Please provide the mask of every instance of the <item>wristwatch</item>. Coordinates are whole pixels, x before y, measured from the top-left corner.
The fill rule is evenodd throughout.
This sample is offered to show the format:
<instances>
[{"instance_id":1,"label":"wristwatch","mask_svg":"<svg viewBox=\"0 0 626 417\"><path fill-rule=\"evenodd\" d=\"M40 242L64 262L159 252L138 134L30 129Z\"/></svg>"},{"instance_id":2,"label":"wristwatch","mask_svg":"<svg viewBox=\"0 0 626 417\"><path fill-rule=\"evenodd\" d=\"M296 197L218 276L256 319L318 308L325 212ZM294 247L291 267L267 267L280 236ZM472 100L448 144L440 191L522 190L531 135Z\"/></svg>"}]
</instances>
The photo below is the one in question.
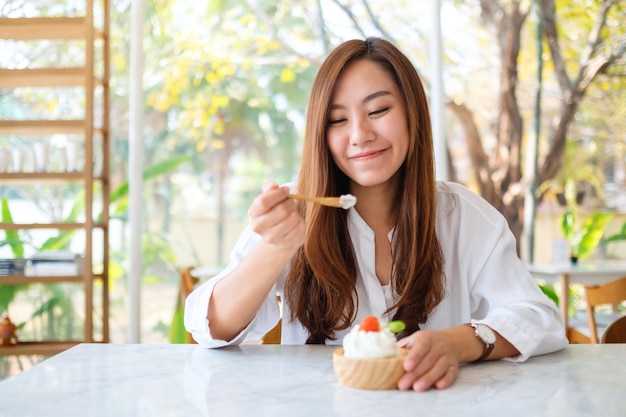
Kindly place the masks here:
<instances>
[{"instance_id":1,"label":"wristwatch","mask_svg":"<svg viewBox=\"0 0 626 417\"><path fill-rule=\"evenodd\" d=\"M484 347L482 355L478 359L472 362L480 362L487 358L494 348L495 347L496 337L494 332L487 326L483 324L477 323L467 323L470 327L474 328L476 337L478 337L481 342L484 343Z\"/></svg>"}]
</instances>

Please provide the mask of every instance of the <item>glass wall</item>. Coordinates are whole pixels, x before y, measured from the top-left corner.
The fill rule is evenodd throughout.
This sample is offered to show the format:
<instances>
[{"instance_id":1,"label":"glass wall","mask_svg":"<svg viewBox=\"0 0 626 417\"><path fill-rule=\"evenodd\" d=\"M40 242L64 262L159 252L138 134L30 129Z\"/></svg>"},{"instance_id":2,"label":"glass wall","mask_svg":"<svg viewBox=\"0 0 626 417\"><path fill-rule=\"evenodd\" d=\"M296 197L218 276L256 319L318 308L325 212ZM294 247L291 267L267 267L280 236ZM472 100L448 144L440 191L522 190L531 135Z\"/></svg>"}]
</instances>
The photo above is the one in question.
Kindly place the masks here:
<instances>
[{"instance_id":1,"label":"glass wall","mask_svg":"<svg viewBox=\"0 0 626 417\"><path fill-rule=\"evenodd\" d=\"M144 85L145 109L144 146L143 231L142 342L157 343L182 340L172 329L179 298L179 271L186 266L223 267L241 230L245 227L247 209L265 180L292 182L297 174L308 92L320 62L333 47L346 39L379 36L392 40L410 56L429 90L430 47L433 34L432 2L399 1L282 0L189 2L169 0L147 0L144 30ZM588 154L576 171L590 168L587 176L575 179L586 195L579 205L584 214L600 208L616 212L607 233L618 234L625 219L626 89L623 58L609 62L604 71L591 74L581 96L564 89L551 50L542 51L543 73L539 84L536 33L536 11L528 8L528 2L507 8L494 1L441 1L446 138L450 162L450 178L468 185L506 215L515 234L523 242L524 198L528 193L527 145L536 139L534 127L538 125L538 182L550 181L538 203L537 261L553 261L553 242L562 239L557 225L564 209L555 199L571 175L560 177L565 143L574 143L579 154ZM111 341L125 342L127 322L127 287L129 260L128 181L129 85L130 32L130 0L111 1L111 190L115 190L110 211ZM577 83L581 59L598 10L557 1L561 54L569 81ZM0 89L0 119L17 112L27 115L48 109L69 115L74 111L75 98L71 91L59 98L24 90L13 94ZM0 14L7 17L79 12L81 2L44 0L32 2L0 0ZM17 45L1 44L0 64L27 66L39 60L73 61L71 44L52 57L44 50L25 57ZM615 6L608 11L603 34L604 43L594 50L591 59L609 55L623 42L624 26L616 23L624 11ZM8 187L0 186L1 195L21 214L43 215L66 210L49 199L42 205ZM622 242L603 245L594 257L624 258ZM0 137L1 156L19 146L12 137ZM535 98L541 85L542 99L538 115ZM2 257L11 257L8 244L0 247ZM7 158L0 160L0 168L9 171ZM578 100L578 106L568 107L571 96ZM55 162L56 149L49 150Z\"/></svg>"}]
</instances>

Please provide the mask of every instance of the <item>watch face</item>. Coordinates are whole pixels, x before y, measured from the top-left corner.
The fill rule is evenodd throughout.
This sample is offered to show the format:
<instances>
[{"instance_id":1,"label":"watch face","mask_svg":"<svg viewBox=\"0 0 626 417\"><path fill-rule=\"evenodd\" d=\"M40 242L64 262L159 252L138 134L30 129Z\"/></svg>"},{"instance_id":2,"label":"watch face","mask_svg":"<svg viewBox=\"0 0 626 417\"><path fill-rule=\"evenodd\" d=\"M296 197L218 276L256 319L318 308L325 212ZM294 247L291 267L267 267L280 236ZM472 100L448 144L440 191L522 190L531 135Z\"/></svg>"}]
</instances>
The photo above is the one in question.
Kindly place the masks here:
<instances>
[{"instance_id":1,"label":"watch face","mask_svg":"<svg viewBox=\"0 0 626 417\"><path fill-rule=\"evenodd\" d=\"M495 343L496 339L495 334L490 328L485 325L480 324L476 324L475 327L477 335L486 343L491 344Z\"/></svg>"}]
</instances>

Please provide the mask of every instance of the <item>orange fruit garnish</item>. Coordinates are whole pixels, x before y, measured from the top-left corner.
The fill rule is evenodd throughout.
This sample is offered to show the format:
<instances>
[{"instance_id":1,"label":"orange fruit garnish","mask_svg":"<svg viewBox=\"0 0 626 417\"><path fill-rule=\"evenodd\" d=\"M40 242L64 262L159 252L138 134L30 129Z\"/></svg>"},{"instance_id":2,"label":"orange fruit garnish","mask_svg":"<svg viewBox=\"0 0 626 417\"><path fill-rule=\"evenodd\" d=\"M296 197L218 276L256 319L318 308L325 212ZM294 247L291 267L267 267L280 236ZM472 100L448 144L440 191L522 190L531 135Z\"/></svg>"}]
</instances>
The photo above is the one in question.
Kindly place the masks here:
<instances>
[{"instance_id":1,"label":"orange fruit garnish","mask_svg":"<svg viewBox=\"0 0 626 417\"><path fill-rule=\"evenodd\" d=\"M380 324L378 320L375 316L366 316L361 322L359 326L359 330L369 332L376 332L380 331Z\"/></svg>"}]
</instances>

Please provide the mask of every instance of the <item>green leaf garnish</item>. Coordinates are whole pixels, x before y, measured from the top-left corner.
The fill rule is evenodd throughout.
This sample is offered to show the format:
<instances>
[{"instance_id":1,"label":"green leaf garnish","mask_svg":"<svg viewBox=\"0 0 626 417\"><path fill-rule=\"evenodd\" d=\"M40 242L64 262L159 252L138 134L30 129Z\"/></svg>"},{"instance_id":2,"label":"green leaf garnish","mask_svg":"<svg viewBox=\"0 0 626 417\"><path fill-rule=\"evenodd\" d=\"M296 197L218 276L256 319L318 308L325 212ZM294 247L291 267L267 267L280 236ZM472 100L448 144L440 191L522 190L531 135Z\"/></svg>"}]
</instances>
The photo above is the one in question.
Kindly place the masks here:
<instances>
[{"instance_id":1,"label":"green leaf garnish","mask_svg":"<svg viewBox=\"0 0 626 417\"><path fill-rule=\"evenodd\" d=\"M393 333L399 333L406 329L406 326L404 322L399 320L395 320L397 321L392 321L387 323L386 325L390 330Z\"/></svg>"}]
</instances>

